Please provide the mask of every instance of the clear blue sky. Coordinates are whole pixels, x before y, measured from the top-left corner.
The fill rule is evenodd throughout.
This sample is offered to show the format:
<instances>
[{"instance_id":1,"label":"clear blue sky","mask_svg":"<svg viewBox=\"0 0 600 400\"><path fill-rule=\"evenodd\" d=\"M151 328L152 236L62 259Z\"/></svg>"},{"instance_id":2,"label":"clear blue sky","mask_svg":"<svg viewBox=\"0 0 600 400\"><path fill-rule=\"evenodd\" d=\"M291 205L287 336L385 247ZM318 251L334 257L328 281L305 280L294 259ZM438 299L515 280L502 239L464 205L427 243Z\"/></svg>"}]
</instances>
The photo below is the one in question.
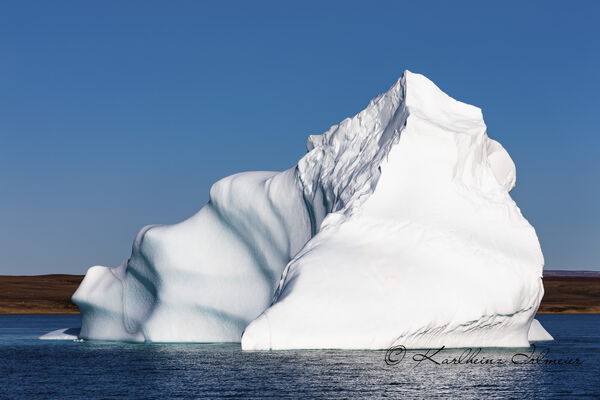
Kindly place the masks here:
<instances>
[{"instance_id":1,"label":"clear blue sky","mask_svg":"<svg viewBox=\"0 0 600 400\"><path fill-rule=\"evenodd\" d=\"M207 201L210 184L223 176L246 170L280 170L290 167L305 153L305 138L361 110L371 98L387 89L406 69L425 74L453 97L483 108L489 135L504 144L517 164L518 181L513 196L539 234L548 268L600 269L600 1L433 2L419 1L310 2L146 1L18 1L0 2L0 274L83 273L91 264L115 265L128 256L135 233L146 224L177 222L193 214Z\"/></svg>"}]
</instances>

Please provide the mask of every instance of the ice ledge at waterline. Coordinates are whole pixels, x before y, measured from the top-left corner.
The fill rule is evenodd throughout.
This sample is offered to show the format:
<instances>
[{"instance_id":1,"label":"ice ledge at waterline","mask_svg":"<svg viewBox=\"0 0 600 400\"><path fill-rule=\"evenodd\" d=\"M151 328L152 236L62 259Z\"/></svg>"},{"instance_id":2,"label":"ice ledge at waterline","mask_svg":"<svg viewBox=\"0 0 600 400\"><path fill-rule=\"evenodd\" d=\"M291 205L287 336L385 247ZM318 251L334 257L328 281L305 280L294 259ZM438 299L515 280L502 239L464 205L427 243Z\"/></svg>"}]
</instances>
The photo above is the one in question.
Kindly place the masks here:
<instances>
[{"instance_id":1,"label":"ice ledge at waterline","mask_svg":"<svg viewBox=\"0 0 600 400\"><path fill-rule=\"evenodd\" d=\"M119 268L91 267L73 298L83 314L80 338L130 341L181 342L242 342L242 349L356 348L379 349L401 344L408 347L467 346L528 346L528 331L543 294L542 277L543 258L534 229L522 215L508 193L515 184L515 166L501 144L488 138L480 109L451 99L424 76L408 72L387 92L377 97L360 113L307 140L308 152L293 168L283 172L250 172L230 176L212 185L209 202L197 214L178 224L143 228L135 240L131 257ZM545 337L539 323L532 330L537 337Z\"/></svg>"}]
</instances>

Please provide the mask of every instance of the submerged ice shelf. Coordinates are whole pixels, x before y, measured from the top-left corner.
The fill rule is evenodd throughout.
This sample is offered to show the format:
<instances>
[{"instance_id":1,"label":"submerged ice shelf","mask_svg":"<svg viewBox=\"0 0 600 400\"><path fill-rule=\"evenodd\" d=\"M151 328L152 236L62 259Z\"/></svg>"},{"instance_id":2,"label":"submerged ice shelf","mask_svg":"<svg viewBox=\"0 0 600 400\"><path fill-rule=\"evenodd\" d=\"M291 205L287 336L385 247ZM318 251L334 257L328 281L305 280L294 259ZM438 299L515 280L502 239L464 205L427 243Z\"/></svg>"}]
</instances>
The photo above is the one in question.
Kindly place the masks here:
<instances>
[{"instance_id":1,"label":"submerged ice shelf","mask_svg":"<svg viewBox=\"0 0 600 400\"><path fill-rule=\"evenodd\" d=\"M450 98L424 76L407 71L389 91L372 100L365 110L320 134L308 137L308 153L292 168L283 172L248 172L227 177L212 185L209 202L195 215L179 224L146 227L136 236L131 257L119 268L91 267L73 298L83 314L80 338L131 341L174 342L241 342L246 350L318 348L379 349L401 344L407 347L527 346L530 340L546 340L550 338L538 322L529 330L543 294L542 278L543 258L536 234L509 195L516 179L515 164L501 145L488 137L480 109Z\"/></svg>"}]
</instances>

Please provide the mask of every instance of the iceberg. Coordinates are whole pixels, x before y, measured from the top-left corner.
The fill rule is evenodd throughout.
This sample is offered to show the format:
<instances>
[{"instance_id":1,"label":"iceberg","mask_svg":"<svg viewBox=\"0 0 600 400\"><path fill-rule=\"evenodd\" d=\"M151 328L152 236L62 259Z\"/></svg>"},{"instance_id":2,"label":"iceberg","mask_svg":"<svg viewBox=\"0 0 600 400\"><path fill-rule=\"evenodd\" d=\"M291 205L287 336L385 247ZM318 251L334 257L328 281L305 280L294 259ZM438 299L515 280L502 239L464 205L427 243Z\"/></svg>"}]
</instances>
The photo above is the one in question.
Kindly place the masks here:
<instances>
[{"instance_id":1,"label":"iceberg","mask_svg":"<svg viewBox=\"0 0 600 400\"><path fill-rule=\"evenodd\" d=\"M211 186L209 202L194 216L176 225L148 226L137 235L130 258L117 268L91 267L73 297L83 316L79 338L144 342L240 342L243 350L324 349L382 349L401 344L408 348L451 347L528 347L530 328L543 294L543 257L537 236L509 194L516 181L516 167L503 146L488 137L481 109L452 99L425 77L408 71L385 93L373 99L363 111L320 134L308 136L307 153L295 166L283 172L248 172L227 177ZM531 340L546 331L537 322Z\"/></svg>"}]
</instances>

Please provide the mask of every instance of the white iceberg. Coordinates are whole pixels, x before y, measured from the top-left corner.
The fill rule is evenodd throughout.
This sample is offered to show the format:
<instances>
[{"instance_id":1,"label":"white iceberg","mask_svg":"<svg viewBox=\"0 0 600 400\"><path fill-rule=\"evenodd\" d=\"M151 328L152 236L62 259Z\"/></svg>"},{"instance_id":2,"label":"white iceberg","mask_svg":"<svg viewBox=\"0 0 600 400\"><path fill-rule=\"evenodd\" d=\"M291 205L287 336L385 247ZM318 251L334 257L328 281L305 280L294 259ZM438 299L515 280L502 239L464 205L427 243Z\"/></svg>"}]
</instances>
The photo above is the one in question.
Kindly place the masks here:
<instances>
[{"instance_id":1,"label":"white iceberg","mask_svg":"<svg viewBox=\"0 0 600 400\"><path fill-rule=\"evenodd\" d=\"M403 343L407 347L528 346L528 332L543 294L542 276L543 256L533 227L524 219L509 193L515 183L515 165L500 143L488 138L480 109L451 99L424 76L407 72L388 92L373 99L365 110L318 135L308 137L308 152L294 168L281 172L250 172L227 177L211 187L210 200L196 215L176 225L145 227L136 237L131 258L118 268L92 267L72 299L82 311L82 339L169 342L240 342L245 350L319 348L380 349Z\"/></svg>"}]
</instances>

